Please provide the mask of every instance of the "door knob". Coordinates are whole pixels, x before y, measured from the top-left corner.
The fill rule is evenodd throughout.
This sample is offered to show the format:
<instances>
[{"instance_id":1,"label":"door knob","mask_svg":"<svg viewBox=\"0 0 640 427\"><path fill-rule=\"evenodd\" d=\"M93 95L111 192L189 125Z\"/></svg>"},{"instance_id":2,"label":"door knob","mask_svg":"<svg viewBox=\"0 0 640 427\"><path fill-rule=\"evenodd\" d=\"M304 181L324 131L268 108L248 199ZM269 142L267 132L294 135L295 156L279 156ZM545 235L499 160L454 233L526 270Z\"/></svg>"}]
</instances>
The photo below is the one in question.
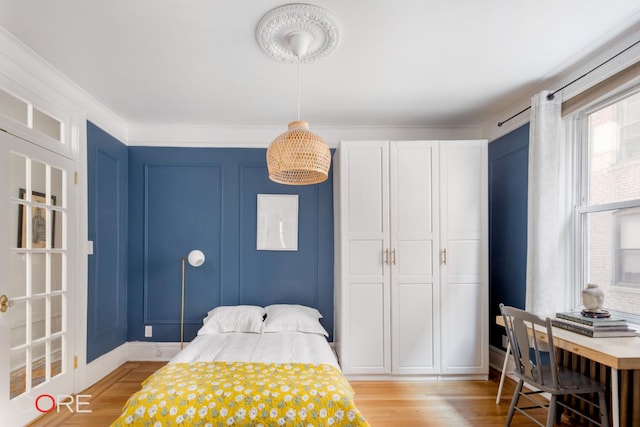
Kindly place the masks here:
<instances>
[{"instance_id":1,"label":"door knob","mask_svg":"<svg viewBox=\"0 0 640 427\"><path fill-rule=\"evenodd\" d=\"M6 312L9 307L13 306L14 302L10 300L9 299L6 295L1 295L0 298L0 312L4 313L5 312Z\"/></svg>"}]
</instances>

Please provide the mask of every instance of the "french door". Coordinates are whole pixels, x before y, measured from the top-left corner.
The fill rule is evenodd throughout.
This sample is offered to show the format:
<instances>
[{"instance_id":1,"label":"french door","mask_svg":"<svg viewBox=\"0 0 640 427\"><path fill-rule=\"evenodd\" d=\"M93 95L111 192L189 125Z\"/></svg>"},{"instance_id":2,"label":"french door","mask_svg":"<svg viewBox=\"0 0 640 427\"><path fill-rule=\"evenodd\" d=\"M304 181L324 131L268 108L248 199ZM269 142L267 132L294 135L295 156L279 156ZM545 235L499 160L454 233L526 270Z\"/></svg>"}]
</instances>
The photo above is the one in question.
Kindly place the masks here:
<instances>
[{"instance_id":1,"label":"french door","mask_svg":"<svg viewBox=\"0 0 640 427\"><path fill-rule=\"evenodd\" d=\"M0 243L4 249L0 254L0 320L0 404L1 424L9 426L22 425L45 412L56 410L55 403L61 396L73 392L74 309L73 292L74 250L74 194L72 190L73 162L74 161L0 130Z\"/></svg>"}]
</instances>

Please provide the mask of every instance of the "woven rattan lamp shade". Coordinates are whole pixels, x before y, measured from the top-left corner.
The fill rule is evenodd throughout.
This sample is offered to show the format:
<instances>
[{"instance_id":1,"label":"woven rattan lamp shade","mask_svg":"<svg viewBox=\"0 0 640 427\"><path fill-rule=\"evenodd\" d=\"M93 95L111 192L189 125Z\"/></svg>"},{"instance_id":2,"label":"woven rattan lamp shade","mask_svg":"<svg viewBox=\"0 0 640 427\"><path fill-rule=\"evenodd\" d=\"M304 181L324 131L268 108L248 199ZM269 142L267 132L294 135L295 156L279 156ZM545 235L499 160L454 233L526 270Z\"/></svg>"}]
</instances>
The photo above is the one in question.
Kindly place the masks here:
<instances>
[{"instance_id":1,"label":"woven rattan lamp shade","mask_svg":"<svg viewBox=\"0 0 640 427\"><path fill-rule=\"evenodd\" d=\"M291 185L306 185L320 183L327 179L331 160L331 153L323 139L310 131L308 123L303 121L294 121L288 124L288 130L277 137L270 145L267 150L267 164L270 179L275 182Z\"/></svg>"}]
</instances>

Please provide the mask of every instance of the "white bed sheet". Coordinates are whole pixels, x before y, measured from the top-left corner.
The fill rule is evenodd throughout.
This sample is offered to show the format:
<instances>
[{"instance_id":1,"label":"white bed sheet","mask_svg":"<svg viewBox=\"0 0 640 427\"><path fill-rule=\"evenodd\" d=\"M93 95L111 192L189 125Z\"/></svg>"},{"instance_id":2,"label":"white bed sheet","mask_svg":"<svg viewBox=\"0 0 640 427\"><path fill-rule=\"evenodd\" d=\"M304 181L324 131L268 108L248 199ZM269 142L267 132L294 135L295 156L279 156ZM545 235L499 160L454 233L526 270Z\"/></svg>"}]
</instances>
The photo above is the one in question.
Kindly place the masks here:
<instances>
[{"instance_id":1,"label":"white bed sheet","mask_svg":"<svg viewBox=\"0 0 640 427\"><path fill-rule=\"evenodd\" d=\"M277 333L217 333L198 336L168 363L189 363L205 361L283 363L298 363L329 364L340 369L334 354L324 336L313 334L297 332L281 332Z\"/></svg>"}]
</instances>

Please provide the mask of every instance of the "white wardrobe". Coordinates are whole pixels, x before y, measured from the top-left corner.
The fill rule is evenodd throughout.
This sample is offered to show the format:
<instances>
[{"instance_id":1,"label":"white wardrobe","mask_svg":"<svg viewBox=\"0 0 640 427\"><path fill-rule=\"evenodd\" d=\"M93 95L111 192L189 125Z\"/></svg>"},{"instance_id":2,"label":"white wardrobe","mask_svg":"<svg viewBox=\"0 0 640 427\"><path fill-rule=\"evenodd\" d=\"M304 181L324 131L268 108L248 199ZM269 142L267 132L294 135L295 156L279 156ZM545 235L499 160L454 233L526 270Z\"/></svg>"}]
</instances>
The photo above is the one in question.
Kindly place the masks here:
<instances>
[{"instance_id":1,"label":"white wardrobe","mask_svg":"<svg viewBox=\"0 0 640 427\"><path fill-rule=\"evenodd\" d=\"M467 141L341 141L334 157L335 301L335 346L343 372L352 377L387 375L485 377L488 373L487 144L487 140Z\"/></svg>"}]
</instances>

